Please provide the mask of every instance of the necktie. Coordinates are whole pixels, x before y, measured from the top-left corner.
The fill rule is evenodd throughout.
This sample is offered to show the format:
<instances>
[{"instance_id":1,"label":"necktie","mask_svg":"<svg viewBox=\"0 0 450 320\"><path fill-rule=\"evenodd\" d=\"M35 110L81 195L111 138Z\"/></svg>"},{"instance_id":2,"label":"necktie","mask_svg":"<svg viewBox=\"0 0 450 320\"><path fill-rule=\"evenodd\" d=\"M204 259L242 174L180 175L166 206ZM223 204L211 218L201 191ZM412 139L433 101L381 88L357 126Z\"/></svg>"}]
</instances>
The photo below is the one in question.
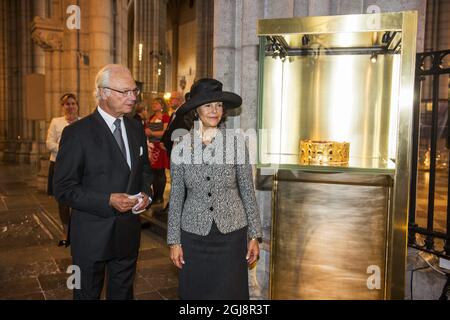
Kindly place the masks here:
<instances>
[{"instance_id":1,"label":"necktie","mask_svg":"<svg viewBox=\"0 0 450 320\"><path fill-rule=\"evenodd\" d=\"M122 136L121 125L121 119L117 119L114 121L115 129L113 133L114 137L118 144L120 149L125 157L126 157L126 151L124 141Z\"/></svg>"}]
</instances>

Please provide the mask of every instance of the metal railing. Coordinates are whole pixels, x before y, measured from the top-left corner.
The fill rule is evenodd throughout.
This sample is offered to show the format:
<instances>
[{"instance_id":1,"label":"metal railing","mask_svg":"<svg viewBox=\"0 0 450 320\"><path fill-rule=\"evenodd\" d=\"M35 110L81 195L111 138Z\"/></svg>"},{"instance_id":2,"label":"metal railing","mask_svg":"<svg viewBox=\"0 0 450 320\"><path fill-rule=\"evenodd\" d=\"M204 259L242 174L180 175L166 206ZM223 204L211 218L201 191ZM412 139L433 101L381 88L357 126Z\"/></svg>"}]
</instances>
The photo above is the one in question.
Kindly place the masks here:
<instances>
[{"instance_id":1,"label":"metal railing","mask_svg":"<svg viewBox=\"0 0 450 320\"><path fill-rule=\"evenodd\" d=\"M427 52L417 54L416 63L415 88L413 123L413 135L411 177L410 187L411 193L409 206L408 245L420 250L432 253L443 258L450 259L450 206L447 199L446 207L446 231L437 231L434 226L435 218L436 179L438 151L439 104L444 104L446 117L445 130L441 130L440 137L445 139L445 152L448 153L450 137L448 110L449 108L448 99L438 99L443 92L440 92L440 82L442 78L447 79L446 89L448 98L448 80L450 73L448 62L450 55L450 50ZM427 150L427 161L425 171L429 165L428 194L426 217L426 226L420 226L417 222L417 185L419 169L419 154L420 150L419 137L421 141L429 142L429 150ZM420 132L421 117L427 116L431 111L431 123L430 130ZM447 171L447 186L445 194L439 194L440 197L448 199L450 187L450 176ZM431 80L428 94L429 100L423 97L427 88L424 83ZM448 170L449 165L447 156L443 170ZM425 103L428 107L421 114L421 107Z\"/></svg>"}]
</instances>

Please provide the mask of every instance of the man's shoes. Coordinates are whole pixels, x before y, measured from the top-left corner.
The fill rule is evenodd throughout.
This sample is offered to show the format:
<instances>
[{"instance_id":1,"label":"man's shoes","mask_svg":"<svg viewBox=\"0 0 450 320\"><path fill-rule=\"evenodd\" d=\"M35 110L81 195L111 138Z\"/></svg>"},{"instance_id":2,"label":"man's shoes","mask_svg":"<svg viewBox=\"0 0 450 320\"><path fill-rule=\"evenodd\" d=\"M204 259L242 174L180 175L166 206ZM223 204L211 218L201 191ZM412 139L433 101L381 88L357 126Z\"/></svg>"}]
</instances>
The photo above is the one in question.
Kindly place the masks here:
<instances>
[{"instance_id":1,"label":"man's shoes","mask_svg":"<svg viewBox=\"0 0 450 320\"><path fill-rule=\"evenodd\" d=\"M67 240L60 240L58 244L59 247L64 246L64 247L68 247L70 244L71 243Z\"/></svg>"}]
</instances>

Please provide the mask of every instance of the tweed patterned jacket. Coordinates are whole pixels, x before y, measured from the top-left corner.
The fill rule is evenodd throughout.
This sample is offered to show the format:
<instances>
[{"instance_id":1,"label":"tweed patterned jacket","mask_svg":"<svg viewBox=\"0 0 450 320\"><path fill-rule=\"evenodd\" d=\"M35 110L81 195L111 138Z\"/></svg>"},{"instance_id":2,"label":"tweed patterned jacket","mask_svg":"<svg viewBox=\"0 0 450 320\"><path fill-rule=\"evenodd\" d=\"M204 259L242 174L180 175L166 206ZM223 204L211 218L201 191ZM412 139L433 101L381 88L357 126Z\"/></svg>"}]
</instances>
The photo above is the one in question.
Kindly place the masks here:
<instances>
[{"instance_id":1,"label":"tweed patterned jacket","mask_svg":"<svg viewBox=\"0 0 450 320\"><path fill-rule=\"evenodd\" d=\"M203 145L197 131L193 129L187 134L182 137L181 141L174 146L171 157L171 188L168 219L168 228L167 241L169 245L181 243L180 239L181 229L187 232L205 236L209 233L214 220L220 232L226 234L244 227L248 226L248 238L256 238L262 236L260 217L253 186L252 169L249 159L248 149L245 143L239 144L236 139L225 138L225 129L221 128L219 132L211 143L207 146Z\"/></svg>"}]
</instances>

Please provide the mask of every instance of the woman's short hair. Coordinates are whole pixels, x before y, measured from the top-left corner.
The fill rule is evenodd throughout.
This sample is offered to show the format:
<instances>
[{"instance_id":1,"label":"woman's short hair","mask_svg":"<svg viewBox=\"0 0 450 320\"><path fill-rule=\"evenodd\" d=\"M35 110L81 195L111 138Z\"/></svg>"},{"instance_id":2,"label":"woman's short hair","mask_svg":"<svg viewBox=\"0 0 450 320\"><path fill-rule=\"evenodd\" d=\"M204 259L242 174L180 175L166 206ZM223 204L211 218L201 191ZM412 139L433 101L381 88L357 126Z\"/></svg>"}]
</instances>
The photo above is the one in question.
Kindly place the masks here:
<instances>
[{"instance_id":1,"label":"woman's short hair","mask_svg":"<svg viewBox=\"0 0 450 320\"><path fill-rule=\"evenodd\" d=\"M157 97L153 99L152 102L158 102L162 107L162 111L163 113L167 113L168 112L168 108L167 104L164 99L160 97Z\"/></svg>"},{"instance_id":2,"label":"woman's short hair","mask_svg":"<svg viewBox=\"0 0 450 320\"><path fill-rule=\"evenodd\" d=\"M63 106L67 101L67 100L71 98L75 100L78 106L78 101L75 94L71 93L67 93L63 94L60 98L60 105Z\"/></svg>"}]
</instances>

